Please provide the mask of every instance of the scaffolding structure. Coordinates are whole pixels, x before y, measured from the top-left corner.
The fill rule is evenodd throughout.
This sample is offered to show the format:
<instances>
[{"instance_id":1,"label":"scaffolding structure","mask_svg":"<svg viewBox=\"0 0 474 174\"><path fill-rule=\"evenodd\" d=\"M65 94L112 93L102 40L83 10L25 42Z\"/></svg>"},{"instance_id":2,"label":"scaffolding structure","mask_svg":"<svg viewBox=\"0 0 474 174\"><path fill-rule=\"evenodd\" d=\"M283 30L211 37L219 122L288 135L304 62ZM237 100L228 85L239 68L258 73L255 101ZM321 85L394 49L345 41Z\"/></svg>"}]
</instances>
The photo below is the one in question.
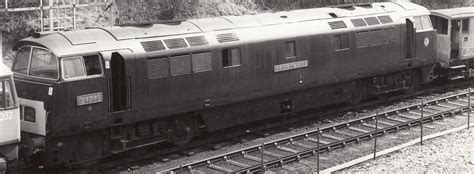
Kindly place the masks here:
<instances>
[{"instance_id":1,"label":"scaffolding structure","mask_svg":"<svg viewBox=\"0 0 474 174\"><path fill-rule=\"evenodd\" d=\"M1 4L0 2L0 11L7 12L19 12L38 11L40 14L40 21L41 31L53 31L68 30L72 30L76 29L77 14L77 10L80 8L96 7L101 6L107 6L107 9L115 4L115 0L5 0L0 0ZM36 4L36 6L24 7L11 7L12 1L15 1L17 3L20 1L32 4ZM113 25L113 8L110 8L110 13L111 25Z\"/></svg>"}]
</instances>

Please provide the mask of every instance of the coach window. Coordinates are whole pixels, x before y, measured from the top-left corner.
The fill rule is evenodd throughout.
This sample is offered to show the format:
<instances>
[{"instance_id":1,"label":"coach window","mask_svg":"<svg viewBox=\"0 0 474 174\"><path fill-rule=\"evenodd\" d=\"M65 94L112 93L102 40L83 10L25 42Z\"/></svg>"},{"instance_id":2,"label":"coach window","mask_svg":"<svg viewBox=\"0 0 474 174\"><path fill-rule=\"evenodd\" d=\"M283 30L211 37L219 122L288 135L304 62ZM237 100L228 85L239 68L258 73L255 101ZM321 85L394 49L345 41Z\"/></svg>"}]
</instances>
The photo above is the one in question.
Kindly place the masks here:
<instances>
[{"instance_id":1,"label":"coach window","mask_svg":"<svg viewBox=\"0 0 474 174\"><path fill-rule=\"evenodd\" d=\"M469 28L470 22L469 24L470 20L471 19L463 19L462 22L462 32L465 33L469 33Z\"/></svg>"},{"instance_id":2,"label":"coach window","mask_svg":"<svg viewBox=\"0 0 474 174\"><path fill-rule=\"evenodd\" d=\"M232 48L230 49L224 49L222 52L222 64L224 68L230 67L234 67L242 65L241 64L241 52L240 48Z\"/></svg>"},{"instance_id":3,"label":"coach window","mask_svg":"<svg viewBox=\"0 0 474 174\"><path fill-rule=\"evenodd\" d=\"M287 59L291 59L296 58L296 45L295 41L288 41L290 42L286 42L285 47L285 58Z\"/></svg>"},{"instance_id":4,"label":"coach window","mask_svg":"<svg viewBox=\"0 0 474 174\"><path fill-rule=\"evenodd\" d=\"M336 35L335 38L335 51L341 51L348 50L349 48L349 35L347 34L339 34L341 35Z\"/></svg>"}]
</instances>

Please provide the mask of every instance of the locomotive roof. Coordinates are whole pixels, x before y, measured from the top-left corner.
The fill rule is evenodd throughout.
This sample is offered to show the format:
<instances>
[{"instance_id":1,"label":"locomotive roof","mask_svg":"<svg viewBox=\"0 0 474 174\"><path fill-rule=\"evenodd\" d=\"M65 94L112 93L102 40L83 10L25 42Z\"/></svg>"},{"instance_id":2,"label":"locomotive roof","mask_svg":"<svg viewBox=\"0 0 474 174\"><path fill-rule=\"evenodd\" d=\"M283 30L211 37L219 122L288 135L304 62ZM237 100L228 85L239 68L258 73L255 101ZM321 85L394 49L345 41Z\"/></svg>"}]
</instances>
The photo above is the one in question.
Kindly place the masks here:
<instances>
[{"instance_id":1,"label":"locomotive roof","mask_svg":"<svg viewBox=\"0 0 474 174\"><path fill-rule=\"evenodd\" d=\"M238 16L229 16L179 21L165 23L147 24L132 26L119 26L107 28L96 28L76 31L39 33L36 37L31 37L21 40L17 46L32 44L45 46L55 54L60 57L71 55L83 54L87 52L99 52L123 49L128 49L136 53L148 53L146 46L152 46L162 48L158 52L170 51L167 41L179 48L188 48L193 47L193 43L198 44L207 43L207 45L230 44L245 42L253 42L274 39L288 38L326 33L342 32L354 29L356 27L351 23L351 19L387 15L393 19L393 23L374 26L360 27L365 29L387 25L392 25L406 22L398 19L406 16L429 15L429 11L423 7L409 2L388 2L386 3L376 3L341 7L319 8L252 15ZM340 27L338 21L343 21L346 26L335 29L327 23L335 22L335 27ZM187 47L179 47L182 43Z\"/></svg>"},{"instance_id":2,"label":"locomotive roof","mask_svg":"<svg viewBox=\"0 0 474 174\"><path fill-rule=\"evenodd\" d=\"M433 15L442 17L448 19L452 20L455 19L467 18L474 17L474 7L461 7L459 8L444 9L436 10L432 10L431 12Z\"/></svg>"},{"instance_id":3,"label":"locomotive roof","mask_svg":"<svg viewBox=\"0 0 474 174\"><path fill-rule=\"evenodd\" d=\"M0 61L0 77L8 76L12 74L12 73L9 67L7 67L4 63Z\"/></svg>"}]
</instances>

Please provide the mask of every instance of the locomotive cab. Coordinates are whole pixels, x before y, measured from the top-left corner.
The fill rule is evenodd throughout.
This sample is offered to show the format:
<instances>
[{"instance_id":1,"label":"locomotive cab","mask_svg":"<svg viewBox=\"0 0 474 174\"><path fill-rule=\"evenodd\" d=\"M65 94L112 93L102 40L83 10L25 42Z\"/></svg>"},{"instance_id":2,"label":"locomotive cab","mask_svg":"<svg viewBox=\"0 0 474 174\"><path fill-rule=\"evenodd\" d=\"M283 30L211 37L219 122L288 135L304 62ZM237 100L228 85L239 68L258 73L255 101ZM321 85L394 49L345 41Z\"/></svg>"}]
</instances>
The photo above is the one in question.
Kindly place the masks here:
<instances>
[{"instance_id":1,"label":"locomotive cab","mask_svg":"<svg viewBox=\"0 0 474 174\"><path fill-rule=\"evenodd\" d=\"M0 174L3 170L2 165L7 161L14 160L18 158L18 144L20 141L20 120L18 103L16 95L15 88L12 76L12 73L7 66L0 62Z\"/></svg>"},{"instance_id":2,"label":"locomotive cab","mask_svg":"<svg viewBox=\"0 0 474 174\"><path fill-rule=\"evenodd\" d=\"M438 59L442 68L448 69L449 79L454 80L474 76L472 66L470 60L474 58L474 7L462 7L464 8L459 8L436 10L431 11L431 17L434 27L437 31L438 44L437 49Z\"/></svg>"}]
</instances>

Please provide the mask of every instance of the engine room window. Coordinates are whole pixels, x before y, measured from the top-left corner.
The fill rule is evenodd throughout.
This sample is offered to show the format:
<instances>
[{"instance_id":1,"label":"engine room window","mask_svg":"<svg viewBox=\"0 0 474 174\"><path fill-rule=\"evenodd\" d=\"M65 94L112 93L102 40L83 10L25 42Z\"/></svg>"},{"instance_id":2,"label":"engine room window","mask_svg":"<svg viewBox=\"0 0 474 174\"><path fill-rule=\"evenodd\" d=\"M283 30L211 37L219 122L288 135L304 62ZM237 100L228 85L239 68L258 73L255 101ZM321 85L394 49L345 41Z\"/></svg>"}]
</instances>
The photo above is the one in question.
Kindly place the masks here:
<instances>
[{"instance_id":1,"label":"engine room window","mask_svg":"<svg viewBox=\"0 0 474 174\"><path fill-rule=\"evenodd\" d=\"M169 72L170 67L169 65L169 61L167 58L163 57L159 58L149 59L146 61L147 65L147 70L148 78L150 79L154 79L159 78L168 77L170 73Z\"/></svg>"},{"instance_id":2,"label":"engine room window","mask_svg":"<svg viewBox=\"0 0 474 174\"><path fill-rule=\"evenodd\" d=\"M387 41L395 41L396 39L395 32L394 28L386 28L385 31L387 39Z\"/></svg>"},{"instance_id":3,"label":"engine room window","mask_svg":"<svg viewBox=\"0 0 474 174\"><path fill-rule=\"evenodd\" d=\"M338 51L348 50L349 48L349 35L347 34L342 34L340 35L336 35L335 38L335 50Z\"/></svg>"},{"instance_id":4,"label":"engine room window","mask_svg":"<svg viewBox=\"0 0 474 174\"><path fill-rule=\"evenodd\" d=\"M379 45L383 44L384 40L387 36L385 35L384 31L380 29L381 30L376 30L370 31L370 42L372 46Z\"/></svg>"},{"instance_id":5,"label":"engine room window","mask_svg":"<svg viewBox=\"0 0 474 174\"><path fill-rule=\"evenodd\" d=\"M241 53L240 48L234 48L232 49L224 49L222 52L222 63L224 68L226 67L230 67L237 66L241 65Z\"/></svg>"},{"instance_id":6,"label":"engine room window","mask_svg":"<svg viewBox=\"0 0 474 174\"><path fill-rule=\"evenodd\" d=\"M37 48L33 48L32 50L30 67L29 68L29 75L39 77L53 79L58 79L58 61L56 56L55 56L49 51L42 49Z\"/></svg>"},{"instance_id":7,"label":"engine room window","mask_svg":"<svg viewBox=\"0 0 474 174\"><path fill-rule=\"evenodd\" d=\"M365 31L361 32L357 32L356 35L356 44L358 48L370 47L368 46L370 46L369 33L368 31Z\"/></svg>"},{"instance_id":8,"label":"engine room window","mask_svg":"<svg viewBox=\"0 0 474 174\"><path fill-rule=\"evenodd\" d=\"M469 33L470 20L468 19L463 19L462 22L462 32L467 33Z\"/></svg>"},{"instance_id":9,"label":"engine room window","mask_svg":"<svg viewBox=\"0 0 474 174\"><path fill-rule=\"evenodd\" d=\"M287 59L296 58L296 45L295 41L289 41L291 42L286 42L285 47L285 58Z\"/></svg>"},{"instance_id":10,"label":"engine room window","mask_svg":"<svg viewBox=\"0 0 474 174\"><path fill-rule=\"evenodd\" d=\"M28 69L30 57L31 51L31 47L21 47L17 52L17 53L13 66L12 70L17 73L23 74L26 75L28 74Z\"/></svg>"},{"instance_id":11,"label":"engine room window","mask_svg":"<svg viewBox=\"0 0 474 174\"><path fill-rule=\"evenodd\" d=\"M193 72L197 73L198 72L202 72L211 71L212 69L212 59L210 51L205 53L201 53L193 54L192 56L192 60Z\"/></svg>"},{"instance_id":12,"label":"engine room window","mask_svg":"<svg viewBox=\"0 0 474 174\"><path fill-rule=\"evenodd\" d=\"M171 75L174 76L188 74L192 73L191 72L191 64L190 55L184 55L182 56L175 56L170 58L170 65Z\"/></svg>"},{"instance_id":13,"label":"engine room window","mask_svg":"<svg viewBox=\"0 0 474 174\"><path fill-rule=\"evenodd\" d=\"M15 106L15 99L13 94L12 85L9 80L10 79L3 79L5 80L0 80L0 110L10 108Z\"/></svg>"}]
</instances>

